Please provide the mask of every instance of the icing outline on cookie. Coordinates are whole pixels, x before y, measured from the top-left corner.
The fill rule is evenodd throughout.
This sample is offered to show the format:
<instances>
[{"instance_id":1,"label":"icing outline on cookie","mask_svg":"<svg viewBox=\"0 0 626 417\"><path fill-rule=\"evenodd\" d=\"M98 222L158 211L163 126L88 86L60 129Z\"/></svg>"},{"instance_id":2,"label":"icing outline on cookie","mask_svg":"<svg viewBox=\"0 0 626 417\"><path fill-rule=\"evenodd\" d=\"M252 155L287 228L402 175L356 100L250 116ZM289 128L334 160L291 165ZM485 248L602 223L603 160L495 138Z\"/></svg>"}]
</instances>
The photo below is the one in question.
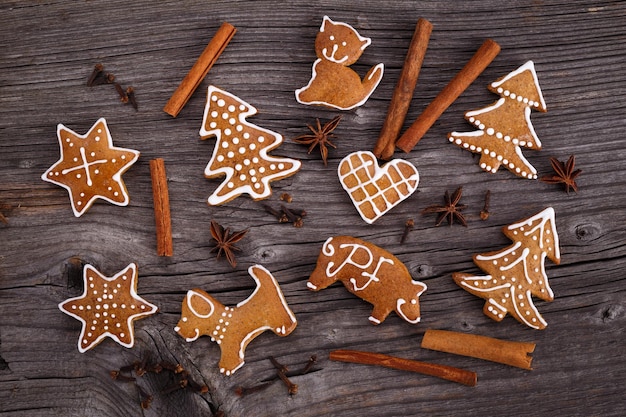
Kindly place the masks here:
<instances>
[{"instance_id":1,"label":"icing outline on cookie","mask_svg":"<svg viewBox=\"0 0 626 417\"><path fill-rule=\"evenodd\" d=\"M84 291L81 296L70 298L58 304L59 310L80 321L82 325L80 336L78 340L78 349L80 353L84 353L98 344L107 337L109 337L126 348L131 348L134 344L134 321L142 317L157 313L158 307L148 302L137 294L137 265L133 262L112 277L105 277L91 265L87 264L83 270ZM132 304L127 307L132 310L137 309L137 313L126 316L124 322L116 321L118 315L126 309L126 305L119 297L126 297L130 295ZM93 296L98 296L93 304L85 304L86 301L92 301ZM108 328L121 329L118 333L111 332ZM89 324L81 314L91 317ZM122 294L118 295L121 291L127 291ZM97 293L102 290L102 294Z\"/></svg>"},{"instance_id":2,"label":"icing outline on cookie","mask_svg":"<svg viewBox=\"0 0 626 417\"><path fill-rule=\"evenodd\" d=\"M252 294L234 307L229 307L224 305L205 291L198 289L189 290L183 302L183 307L180 320L174 330L188 342L196 341L202 335L210 336L211 341L219 345L221 353L220 364L220 372L230 376L245 364L244 358L247 345L255 338L265 331L269 330L280 336L287 336L294 330L297 324L296 318L287 303L277 281L267 269L260 265L253 265L248 270L256 285ZM208 311L204 312L194 306L199 300L201 304L197 307L206 309L208 306ZM238 335L240 329L243 329L244 334Z\"/></svg>"},{"instance_id":3,"label":"icing outline on cookie","mask_svg":"<svg viewBox=\"0 0 626 417\"><path fill-rule=\"evenodd\" d=\"M382 79L384 72L384 64L380 63L370 69L363 80L369 81L380 72L379 78L370 87L370 91L358 101L350 105L344 106L333 103L323 100L302 100L302 94L311 88L318 78L318 74L317 67L325 60L342 66L349 58L348 54L339 59L335 57L339 46L335 43L331 52L329 53L327 48L323 48L320 52L324 58L318 57L314 62L312 66L312 75L307 85L295 91L295 96L298 103L306 105L318 105L325 106L341 110L351 110L364 104L375 90ZM345 27L352 31L357 38L362 44L360 48L361 51L365 50L371 43L371 38L365 37L359 34L354 27L343 22L338 22L334 21L325 15L318 33L324 33L326 29L326 24ZM335 40L332 36L330 40ZM344 47L346 42L343 41Z\"/></svg>"},{"instance_id":4,"label":"icing outline on cookie","mask_svg":"<svg viewBox=\"0 0 626 417\"><path fill-rule=\"evenodd\" d=\"M447 136L450 142L471 152L481 154L480 166L484 171L495 173L502 165L510 171L519 176L530 179L537 179L537 171L522 154L521 146L540 151L542 145L534 129L531 119L531 110L533 109L543 112L547 111L545 102L538 82L538 78L532 61L527 61L526 63L488 86L489 90L502 97L493 104L483 108L466 112L465 119L479 130L471 132L452 132ZM523 106L523 119L527 133L522 132L526 137L516 137L498 126L486 126L490 123L482 119L481 115L486 115L499 110L518 112ZM524 73L528 71L533 82L534 92L530 92L531 96L536 93L537 99L533 101L533 97L526 97L504 88L505 83ZM510 124L503 120L501 127L509 128L516 123L514 119ZM493 148L502 149L501 153Z\"/></svg>"},{"instance_id":5,"label":"icing outline on cookie","mask_svg":"<svg viewBox=\"0 0 626 417\"><path fill-rule=\"evenodd\" d=\"M80 135L62 124L58 124L57 133L60 149L60 159L41 175L42 180L58 185L66 189L70 196L71 206L75 217L79 217L89 209L95 200L99 198L119 206L127 206L130 199L121 175L133 165L139 157L140 152L135 150L113 146L111 135L105 119L100 117L85 135ZM97 166L103 164L117 164L117 158L126 162L120 165L114 174L107 178L95 178L100 174L100 170ZM111 181L115 182L106 188L110 196L99 194L92 189ZM79 152L72 160L68 167L59 171L58 168L67 165L70 151L77 143ZM70 185L65 182L82 181L83 174L87 183L83 184ZM105 159L97 154L105 152L113 155ZM68 174L72 174L73 178L69 178ZM82 200L87 197L87 201ZM101 141L104 137L105 141Z\"/></svg>"},{"instance_id":6,"label":"icing outline on cookie","mask_svg":"<svg viewBox=\"0 0 626 417\"><path fill-rule=\"evenodd\" d=\"M348 194L355 207L363 220L369 224L371 224L390 210L412 195L416 190L419 184L419 173L416 167L408 161L401 159L395 159L386 163L382 166L378 165L376 158L373 153L366 151L358 151L350 154L343 158L338 167L338 175L341 185ZM346 180L351 176L357 177L357 172L364 168L369 178L367 182L360 182L351 187L346 184ZM412 174L408 177L401 176L400 182L395 182L389 175L390 170L393 169L399 174L402 172L400 168L401 163L412 170ZM372 208L374 212L374 218L368 218L360 207L365 204L369 204ZM377 191L373 194L363 191L360 194L364 197L358 200L353 195L358 191L366 189L369 186L374 186ZM394 202L389 201L388 197L385 193L393 189L398 196L398 200ZM385 209L380 209L375 202L376 197L382 197L386 205ZM383 178L391 185L389 187L381 189L378 183L376 183ZM357 157L361 164L355 168L352 163L352 157ZM374 171L373 176L369 177L369 173L367 167L373 166ZM344 164L348 164L349 168L345 174L341 174ZM407 190L406 194L397 188L402 184Z\"/></svg>"},{"instance_id":7,"label":"icing outline on cookie","mask_svg":"<svg viewBox=\"0 0 626 417\"><path fill-rule=\"evenodd\" d=\"M556 264L560 263L559 237L556 230L554 209L549 207L538 214L503 228L503 233L515 243L501 250L482 254L474 255L474 263L488 275L480 276L463 273L453 273L453 280L461 287L470 293L486 300L483 310L486 315L496 321L501 321L509 313L520 322L534 329L544 329L548 324L536 308L532 299L533 295L545 301L552 301L554 297L545 269L545 258L549 258Z\"/></svg>"},{"instance_id":8,"label":"icing outline on cookie","mask_svg":"<svg viewBox=\"0 0 626 417\"><path fill-rule=\"evenodd\" d=\"M283 141L282 135L254 124L247 121L247 117L257 114L256 108L238 97L228 92L211 85L207 92L207 103L205 107L202 124L199 134L203 140L215 135L216 141L212 156L204 171L205 177L210 178L226 175L227 176L208 199L208 204L213 205L223 204L245 193L255 200L268 198L272 192L270 182L288 177L296 173L301 168L301 162L292 158L270 156L266 153L275 149L281 145ZM226 103L218 95L223 95L238 103L238 106L232 105L228 106L222 114L211 108L212 101L219 107L225 107ZM255 155L245 159L239 164L228 165L228 160L251 152ZM260 132L255 141L247 144L247 149L243 144L252 137L246 129ZM215 120L220 117L229 121L230 127L221 129ZM249 177L255 185L246 184L235 187L233 178L243 181ZM264 175L267 168L261 166L263 161L270 164L269 168L274 167L275 173L268 175ZM229 143L225 137L238 134L242 135L232 137ZM271 138L271 144L264 143L267 138ZM227 188L233 188L224 194L220 195ZM226 148L233 148L225 153ZM286 168L289 163L291 167Z\"/></svg>"}]
</instances>

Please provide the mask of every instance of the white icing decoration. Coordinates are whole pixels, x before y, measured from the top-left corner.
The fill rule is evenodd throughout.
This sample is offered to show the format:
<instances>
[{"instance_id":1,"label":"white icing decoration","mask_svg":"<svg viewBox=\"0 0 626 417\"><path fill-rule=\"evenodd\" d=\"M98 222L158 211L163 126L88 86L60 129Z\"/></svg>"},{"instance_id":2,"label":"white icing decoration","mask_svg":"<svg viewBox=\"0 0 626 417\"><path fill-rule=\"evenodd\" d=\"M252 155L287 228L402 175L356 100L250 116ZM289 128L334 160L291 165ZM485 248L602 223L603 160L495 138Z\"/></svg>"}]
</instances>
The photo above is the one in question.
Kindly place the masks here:
<instances>
[{"instance_id":1,"label":"white icing decoration","mask_svg":"<svg viewBox=\"0 0 626 417\"><path fill-rule=\"evenodd\" d=\"M126 206L129 202L129 196L122 181L121 176L129 167L137 161L140 153L135 150L113 146L112 140L105 118L99 118L85 135L80 135L69 129L62 124L57 125L57 135L60 147L60 159L41 175L42 180L61 186L69 192L71 205L74 215L79 218L92 204L95 200L99 198L119 206ZM126 152L131 154L132 158L124 163L110 178L115 182L123 197L121 201L117 201L105 195L94 194L86 202L82 199L75 199L74 192L70 186L59 180L60 175L64 176L76 171L81 171L74 176L79 179L85 174L87 187L93 187L91 172L92 167L108 163L107 159L102 158L94 159L103 147L106 146L106 151ZM60 172L55 168L64 162L66 158L63 139L64 138L69 147L73 147L75 142L65 135L66 131L75 137L76 143L80 144L79 151L81 163L73 167L64 169ZM96 150L89 149L91 144L87 141L97 126L103 126L106 140L103 145L98 145ZM97 181L108 181L109 178L102 178ZM102 129L98 127L97 132L102 134ZM93 168L97 174L101 171ZM108 191L112 191L112 187L108 187ZM78 156L71 159L78 160ZM110 162L115 163L115 158ZM98 138L93 139L98 142ZM125 159L124 154L121 159Z\"/></svg>"},{"instance_id":2,"label":"white icing decoration","mask_svg":"<svg viewBox=\"0 0 626 417\"><path fill-rule=\"evenodd\" d=\"M123 270L111 277L106 277L101 274L91 265L87 264L83 270L83 278L85 290L81 296L68 299L58 305L59 309L65 313L79 320L82 324L82 329L79 337L78 348L79 352L83 353L95 346L107 336L111 338L123 346L129 348L134 345L133 321L141 317L153 314L157 311L157 307L140 297L136 292L137 269L136 264L131 263ZM112 284L123 275L130 273L131 281L129 285L129 289L131 297L136 302L141 304L144 310L128 316L124 324L131 339L127 342L122 341L120 337L124 338L127 332L123 332L118 335L109 331L109 325L103 325L103 331L95 339L90 342L85 336L89 333L88 329L94 331L98 327L90 325L80 316L74 313L65 306L83 300L88 297L87 283L95 276ZM97 325L101 316L99 313L95 313L92 325ZM97 309L104 308L108 308L107 304L102 305L97 304L93 307ZM112 319L116 319L115 314L108 315L105 311L104 315L108 316ZM121 328L122 323L114 322L116 328ZM110 324L109 320L105 319L102 324ZM114 295L110 295L108 299L114 299ZM125 310L125 306L123 303L120 307ZM92 292L97 296L98 290ZM124 297L129 294L123 294ZM90 309L88 304L87 309ZM106 293L106 286L104 290Z\"/></svg>"},{"instance_id":3,"label":"white icing decoration","mask_svg":"<svg viewBox=\"0 0 626 417\"><path fill-rule=\"evenodd\" d=\"M267 269L260 265L253 265L248 269L248 273L256 283L255 289L249 297L237 304L234 308L221 305L221 303L215 304L205 296L193 290L188 291L186 299L189 312L202 321L201 326L203 330L195 328L193 337L184 338L189 342L196 340L201 334L212 335L211 340L220 346L229 333L229 326L232 322L222 319L226 317L231 318L235 314L248 314L247 305L262 291L270 294L277 299L283 312L287 314L288 322L278 323L269 323L273 315L269 310L261 310L256 313L263 315L267 323L254 329L251 325L247 334L241 338L237 354L241 362L232 369L221 368L220 372L231 375L244 365L244 355L247 344L258 335L267 330L271 330L281 336L286 336L288 332L287 325L291 331L295 327L296 321L295 316L288 306L277 281ZM210 312L206 314L200 314L191 307L191 297L200 297L201 301L210 305ZM247 322L237 321L240 326L246 326ZM178 325L174 330L180 334L181 329ZM182 317L180 321L187 322L186 317ZM263 273L263 281L258 277ZM258 308L257 304L250 308ZM272 308L278 308L274 304ZM213 313L223 310L217 314ZM242 312L245 308L246 313Z\"/></svg>"},{"instance_id":4,"label":"white icing decoration","mask_svg":"<svg viewBox=\"0 0 626 417\"><path fill-rule=\"evenodd\" d=\"M270 181L283 178L292 175L300 169L301 162L294 159L269 156L267 152L273 150L283 142L283 137L277 133L248 122L246 118L257 113L257 109L239 98L214 86L209 86L207 104L205 108L200 136L204 139L213 135L217 138L213 154L204 171L206 177L227 176L208 199L209 205L217 205L222 204L244 193L248 194L255 200L266 198L271 194ZM212 99L215 95L223 95L241 103L239 107L240 112L236 115L238 124L257 132L258 142L264 142L266 138L271 138L264 146L252 147L248 145L249 151L244 146L238 149L239 155L250 154L252 162L256 161L282 163L290 165L286 169L263 176L260 180L261 185L246 183L235 187L232 180L237 174L233 168L222 161L216 160L220 152L220 144L224 139L221 130L216 128L204 129L211 116L209 110ZM235 157L235 153L231 151L227 153L227 157L231 159ZM243 134L244 139L251 138L248 131ZM226 188L230 189L222 195L217 195ZM232 188L228 184L233 184ZM263 137L263 141L259 139Z\"/></svg>"},{"instance_id":5,"label":"white icing decoration","mask_svg":"<svg viewBox=\"0 0 626 417\"><path fill-rule=\"evenodd\" d=\"M340 163L338 169L338 175L343 188L347 191L350 198L363 220L370 224L374 222L380 217L414 193L419 183L419 174L416 168L410 162L400 159L395 159L380 167L378 165L375 157L371 152L359 151L347 155ZM366 182L360 183L350 189L345 183L345 179L354 174L359 170L374 165L374 172L372 177ZM400 177L402 176L401 171L397 166L401 164L405 164L411 167L413 172L408 178L403 177L400 183L394 184L393 180L389 175L389 170L395 169ZM360 201L355 200L353 193L359 189L363 189L370 185L376 187L377 191L374 195L370 195L364 190L365 199ZM364 202L370 203L376 216L372 219L366 217L359 207ZM399 197L396 202L392 202L387 199L384 192L394 188ZM391 185L387 188L381 189L376 182L384 176L386 176L388 181ZM374 203L374 199L378 197L382 197L387 205L382 211ZM398 188L398 184L404 184L408 190L407 194L403 194ZM357 157L360 162L356 168L352 163L352 157ZM344 174L341 173L344 164L348 164L349 170Z\"/></svg>"},{"instance_id":6,"label":"white icing decoration","mask_svg":"<svg viewBox=\"0 0 626 417\"><path fill-rule=\"evenodd\" d=\"M361 106L366 102L377 87L381 80L384 72L384 64L381 63L375 66L375 70L370 72L369 79L380 71L380 77L377 83L373 86L368 94L358 102L348 107L343 107L323 101L317 101L305 102L300 99L300 94L311 86L317 77L317 72L316 67L323 60L319 58L314 61L312 68L312 75L307 85L295 91L296 100L301 104L310 105L322 105L327 106L341 110L349 110ZM360 35L353 27L345 23L332 21L328 16L324 16L322 24L319 31L323 33L327 21L331 22L335 25L339 25L347 27L352 30L363 44L360 50L363 50L371 44L371 39ZM326 60L340 65L348 59L348 55L339 59L334 56L339 45L335 44L330 54L325 47L322 52Z\"/></svg>"}]
</instances>

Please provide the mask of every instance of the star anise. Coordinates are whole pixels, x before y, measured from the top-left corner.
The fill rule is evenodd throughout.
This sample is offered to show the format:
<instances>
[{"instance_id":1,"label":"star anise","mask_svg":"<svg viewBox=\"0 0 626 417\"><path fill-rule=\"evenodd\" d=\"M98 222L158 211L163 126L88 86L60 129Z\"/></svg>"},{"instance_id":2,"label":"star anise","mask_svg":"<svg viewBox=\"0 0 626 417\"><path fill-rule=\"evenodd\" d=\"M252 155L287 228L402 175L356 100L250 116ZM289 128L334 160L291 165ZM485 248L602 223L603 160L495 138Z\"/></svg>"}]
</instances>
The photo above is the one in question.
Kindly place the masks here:
<instances>
[{"instance_id":1,"label":"star anise","mask_svg":"<svg viewBox=\"0 0 626 417\"><path fill-rule=\"evenodd\" d=\"M551 165L556 175L547 175L540 178L541 181L552 184L564 184L566 192L569 194L570 188L574 190L577 194L578 188L575 180L582 170L574 170L575 166L575 156L571 155L566 163L562 162L555 158L550 158Z\"/></svg>"},{"instance_id":2,"label":"star anise","mask_svg":"<svg viewBox=\"0 0 626 417\"><path fill-rule=\"evenodd\" d=\"M338 125L342 117L340 114L322 126L319 119L316 119L317 127L306 124L312 133L299 136L293 139L296 142L300 144L309 145L308 153L310 154L315 147L319 145L321 156L325 166L327 166L327 160L328 150L327 146L330 146L336 149L336 146L328 139L335 136L333 132Z\"/></svg>"},{"instance_id":3,"label":"star anise","mask_svg":"<svg viewBox=\"0 0 626 417\"><path fill-rule=\"evenodd\" d=\"M439 226L447 217L449 225L451 225L456 221L467 228L467 223L465 217L460 211L466 208L467 206L458 204L461 198L462 192L462 187L458 187L454 192L451 197L446 189L444 196L445 205L433 205L422 210L422 214L436 213L440 213L437 219L435 226Z\"/></svg>"},{"instance_id":4,"label":"star anise","mask_svg":"<svg viewBox=\"0 0 626 417\"><path fill-rule=\"evenodd\" d=\"M241 251L241 249L234 245L241 240L249 230L247 229L231 233L229 228L224 229L218 222L211 220L210 229L212 237L212 241L215 245L211 250L211 252L217 251L217 259L219 259L223 253L232 267L235 268L237 263L235 258L234 251Z\"/></svg>"}]
</instances>

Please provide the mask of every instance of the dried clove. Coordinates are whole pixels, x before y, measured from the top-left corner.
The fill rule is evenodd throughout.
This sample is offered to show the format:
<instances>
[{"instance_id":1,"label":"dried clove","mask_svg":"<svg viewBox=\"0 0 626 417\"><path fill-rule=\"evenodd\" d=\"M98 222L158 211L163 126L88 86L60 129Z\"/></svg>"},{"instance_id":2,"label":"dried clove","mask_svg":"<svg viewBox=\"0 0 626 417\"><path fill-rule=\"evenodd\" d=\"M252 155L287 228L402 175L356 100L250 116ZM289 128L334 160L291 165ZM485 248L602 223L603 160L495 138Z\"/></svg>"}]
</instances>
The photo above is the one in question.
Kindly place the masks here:
<instances>
[{"instance_id":1,"label":"dried clove","mask_svg":"<svg viewBox=\"0 0 626 417\"><path fill-rule=\"evenodd\" d=\"M119 96L122 103L127 103L128 101L128 96L123 88L119 83L116 82L113 84Z\"/></svg>"},{"instance_id":2,"label":"dried clove","mask_svg":"<svg viewBox=\"0 0 626 417\"><path fill-rule=\"evenodd\" d=\"M400 244L404 244L408 235L413 228L415 223L414 224L414 220L410 218L405 223L405 227L402 235L400 240Z\"/></svg>"},{"instance_id":3,"label":"dried clove","mask_svg":"<svg viewBox=\"0 0 626 417\"><path fill-rule=\"evenodd\" d=\"M128 101L132 106L135 110L138 110L138 106L135 95L134 90L135 89L131 86L129 86L126 90L126 94L128 98Z\"/></svg>"},{"instance_id":4,"label":"dried clove","mask_svg":"<svg viewBox=\"0 0 626 417\"><path fill-rule=\"evenodd\" d=\"M287 386L289 395L293 395L297 394L298 390L298 385L290 381L288 377L286 375L282 370L280 370L276 372L278 376L285 384Z\"/></svg>"},{"instance_id":5,"label":"dried clove","mask_svg":"<svg viewBox=\"0 0 626 417\"><path fill-rule=\"evenodd\" d=\"M92 86L93 86L96 79L96 78L101 77L102 79L102 73L104 68L102 64L100 63L95 64L95 65L93 70L87 81L87 86L91 87Z\"/></svg>"},{"instance_id":6,"label":"dried clove","mask_svg":"<svg viewBox=\"0 0 626 417\"><path fill-rule=\"evenodd\" d=\"M491 194L490 190L487 190L485 194L484 204L483 208L480 213L480 216L481 220L486 220L488 219L490 214L489 212L490 198L490 194Z\"/></svg>"},{"instance_id":7,"label":"dried clove","mask_svg":"<svg viewBox=\"0 0 626 417\"><path fill-rule=\"evenodd\" d=\"M116 380L122 382L135 382L136 378L124 375L121 371L117 371L113 370L114 371L110 371L110 375L113 380Z\"/></svg>"},{"instance_id":8,"label":"dried clove","mask_svg":"<svg viewBox=\"0 0 626 417\"><path fill-rule=\"evenodd\" d=\"M292 201L292 196L286 192L281 194L280 199L281 201L285 201L287 203L291 203Z\"/></svg>"}]
</instances>

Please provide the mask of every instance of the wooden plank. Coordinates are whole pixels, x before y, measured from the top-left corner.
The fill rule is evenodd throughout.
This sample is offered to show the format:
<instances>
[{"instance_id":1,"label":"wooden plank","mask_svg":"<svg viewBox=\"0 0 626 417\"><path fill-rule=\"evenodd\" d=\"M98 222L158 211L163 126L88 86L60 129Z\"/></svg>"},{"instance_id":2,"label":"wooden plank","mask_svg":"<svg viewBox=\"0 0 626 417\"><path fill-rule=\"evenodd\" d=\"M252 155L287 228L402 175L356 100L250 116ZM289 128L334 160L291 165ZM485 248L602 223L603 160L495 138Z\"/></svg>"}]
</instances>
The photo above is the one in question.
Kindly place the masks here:
<instances>
[{"instance_id":1,"label":"wooden plank","mask_svg":"<svg viewBox=\"0 0 626 417\"><path fill-rule=\"evenodd\" d=\"M124 416L141 414L138 392L132 385L111 380L109 371L150 355L181 364L211 391L201 396L188 390L159 393L170 382L166 375L148 374L137 382L155 397L145 416L211 415L211 404L229 416L496 415L621 416L624 405L626 328L624 270L626 266L625 127L626 60L625 3L609 1L494 1L445 3L434 1L357 2L189 1L185 3L61 0L5 2L0 6L0 209L9 224L0 223L0 414L14 417L47 415ZM417 165L421 180L417 193L370 226L361 220L336 178L337 163L350 152L371 149L378 137L416 22L422 16L435 25L403 131L409 126L487 37L497 41L503 50L485 72L453 103L410 154L395 153ZM302 229L278 223L255 202L243 196L221 207L209 207L205 201L221 181L202 177L215 141L198 139L208 84L214 84L246 100L260 111L250 121L285 135L286 141L274 154L301 159L304 165L297 175L275 183L269 203L276 206L283 191L293 196L291 205L308 211ZM471 129L462 114L496 101L485 85L533 59L549 112L530 116L544 150L523 152L541 174L549 173L551 155L562 160L575 153L581 170L579 194L567 194L556 186L517 178L507 172L484 174L471 154L447 143L447 132ZM549 206L555 207L562 254L562 265L546 264L556 300L536 303L549 325L545 331L528 330L509 317L497 324L482 314L483 301L456 287L450 273L457 271L479 272L470 259L476 253L500 249L510 243L499 229ZM219 347L205 338L188 344L174 332L186 290L200 287L232 306L250 295L254 284L245 270L258 262L273 272L300 323L292 335L284 339L267 332L249 344L245 365L232 378L218 374ZM405 262L413 277L429 285L421 298L422 322L412 326L393 314L380 327L369 324L370 305L351 295L339 284L315 294L305 287L323 242L335 233L352 235L380 245ZM315 57L313 43L323 15L350 24L373 41L353 68L362 75L379 61L385 64L385 77L364 106L344 114L325 168L318 154L289 140L308 131L305 124L329 120L341 112L297 104L293 92L308 82ZM106 117L115 144L141 151L140 159L123 177L132 200L127 208L98 202L79 220L72 215L66 190L41 181L40 175L59 158L55 127L60 122L79 133L85 133L99 117ZM161 308L158 314L136 322L136 347L128 350L108 340L83 355L76 348L81 323L58 310L57 303L82 293L70 260L74 257L112 275L131 262L138 262L140 295ZM418 348L427 327L537 343L531 371ZM473 388L395 370L330 362L327 354L334 349L364 350L477 371L479 384ZM224 20L237 27L237 34L175 120L161 110L172 92ZM163 157L167 166L175 254L170 259L156 256L149 160ZM234 270L210 253L210 219L237 230L250 227ZM239 397L234 388L254 385L274 375L270 354L296 370L315 354L319 359L312 373L291 378L300 388L291 398L280 381L263 391ZM434 219L419 212L462 184L469 226L434 227ZM140 110L121 104L112 86L86 87L87 76L98 61L125 87L134 86ZM492 190L490 219L479 220L485 190ZM413 218L416 225L403 246L399 242L406 219Z\"/></svg>"}]
</instances>

